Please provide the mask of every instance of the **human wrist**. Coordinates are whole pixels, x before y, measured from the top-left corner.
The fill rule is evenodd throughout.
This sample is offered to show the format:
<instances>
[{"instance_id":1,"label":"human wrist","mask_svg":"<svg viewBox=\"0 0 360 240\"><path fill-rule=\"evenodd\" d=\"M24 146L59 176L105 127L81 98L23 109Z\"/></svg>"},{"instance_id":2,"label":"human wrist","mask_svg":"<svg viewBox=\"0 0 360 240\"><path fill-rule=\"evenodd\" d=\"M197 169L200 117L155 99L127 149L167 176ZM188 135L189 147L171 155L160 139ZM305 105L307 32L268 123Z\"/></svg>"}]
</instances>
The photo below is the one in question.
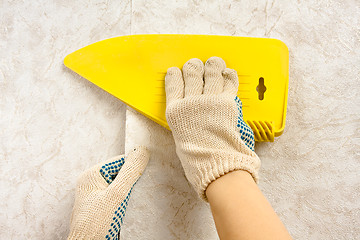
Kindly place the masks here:
<instances>
[{"instance_id":1,"label":"human wrist","mask_svg":"<svg viewBox=\"0 0 360 240\"><path fill-rule=\"evenodd\" d=\"M228 173L218 178L209 184L205 191L206 196L210 203L213 199L220 197L218 196L225 196L234 192L235 188L236 189L240 190L239 186L247 184L255 184L254 180L252 176L248 171L244 170L237 170L229 172Z\"/></svg>"}]
</instances>

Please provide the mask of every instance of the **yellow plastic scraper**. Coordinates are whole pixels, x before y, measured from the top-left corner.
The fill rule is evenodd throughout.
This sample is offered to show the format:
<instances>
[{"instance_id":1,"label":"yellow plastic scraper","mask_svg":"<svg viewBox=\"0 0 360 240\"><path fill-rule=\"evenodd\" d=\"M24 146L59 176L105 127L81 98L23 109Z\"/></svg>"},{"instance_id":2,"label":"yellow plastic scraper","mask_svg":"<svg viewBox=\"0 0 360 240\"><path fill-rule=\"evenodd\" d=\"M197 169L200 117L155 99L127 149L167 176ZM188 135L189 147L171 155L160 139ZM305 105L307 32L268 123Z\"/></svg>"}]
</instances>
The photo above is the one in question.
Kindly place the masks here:
<instances>
[{"instance_id":1,"label":"yellow plastic scraper","mask_svg":"<svg viewBox=\"0 0 360 240\"><path fill-rule=\"evenodd\" d=\"M239 86L238 95L243 103L243 111L244 119L253 130L257 141L273 141L275 136L281 135L285 126L288 86L288 50L285 44L279 40L273 39L202 35L131 35L108 39L89 45L66 56L64 63L67 67L121 100L141 113L163 126L169 129L165 116L166 102L164 83L165 75L168 68L174 66L181 68L185 62L192 58L198 58L204 61L213 56L221 57L226 63L228 67L236 70L239 77Z\"/></svg>"}]
</instances>

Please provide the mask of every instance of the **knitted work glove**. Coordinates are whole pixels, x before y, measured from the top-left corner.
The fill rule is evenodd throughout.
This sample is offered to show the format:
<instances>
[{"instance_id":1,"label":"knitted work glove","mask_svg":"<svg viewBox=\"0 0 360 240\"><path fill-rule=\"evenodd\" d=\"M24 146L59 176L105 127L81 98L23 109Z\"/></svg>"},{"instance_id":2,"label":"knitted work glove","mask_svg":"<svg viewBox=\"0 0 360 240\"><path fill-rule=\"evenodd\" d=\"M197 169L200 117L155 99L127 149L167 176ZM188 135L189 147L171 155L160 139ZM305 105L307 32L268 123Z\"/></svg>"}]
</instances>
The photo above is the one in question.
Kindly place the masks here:
<instances>
[{"instance_id":1,"label":"knitted work glove","mask_svg":"<svg viewBox=\"0 0 360 240\"><path fill-rule=\"evenodd\" d=\"M97 165L83 173L78 180L74 207L72 213L69 239L119 239L119 234L124 218L126 209L133 187L144 170L149 160L149 153L145 147L138 147L125 158L124 155L115 157L107 161Z\"/></svg>"},{"instance_id":2,"label":"knitted work glove","mask_svg":"<svg viewBox=\"0 0 360 240\"><path fill-rule=\"evenodd\" d=\"M238 170L249 171L256 183L258 179L258 173L260 166L260 160L254 151L254 135L250 127L243 121L241 100L236 96L239 87L237 71L226 68L225 62L221 58L211 57L204 65L200 59L190 59L183 67L183 73L179 68L173 67L168 69L165 81L166 101L166 117L175 141L177 154L180 159L187 178L202 199L207 201L205 193L207 186L213 181L231 171Z\"/></svg>"}]
</instances>

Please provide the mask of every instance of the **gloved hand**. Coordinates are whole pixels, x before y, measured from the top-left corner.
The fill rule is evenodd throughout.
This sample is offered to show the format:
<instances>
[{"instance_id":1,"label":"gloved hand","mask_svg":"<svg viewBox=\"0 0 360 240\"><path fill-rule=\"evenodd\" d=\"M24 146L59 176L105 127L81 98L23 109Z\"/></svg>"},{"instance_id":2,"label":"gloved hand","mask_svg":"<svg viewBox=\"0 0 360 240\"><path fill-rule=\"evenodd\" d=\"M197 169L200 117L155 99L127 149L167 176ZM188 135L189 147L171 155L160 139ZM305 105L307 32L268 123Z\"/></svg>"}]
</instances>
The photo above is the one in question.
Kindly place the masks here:
<instances>
[{"instance_id":1,"label":"gloved hand","mask_svg":"<svg viewBox=\"0 0 360 240\"><path fill-rule=\"evenodd\" d=\"M165 79L166 103L166 116L169 126L172 131L176 146L176 150L185 172L186 177L203 200L207 200L205 192L208 185L213 181L231 171L238 170L249 171L256 183L258 179L258 173L260 166L260 160L254 151L254 135L250 127L243 121L241 100L236 96L239 85L237 71L227 68L225 63L221 58L211 57L204 65L200 59L191 59L184 65L182 71L175 67L169 68Z\"/></svg>"},{"instance_id":2,"label":"gloved hand","mask_svg":"<svg viewBox=\"0 0 360 240\"><path fill-rule=\"evenodd\" d=\"M143 172L149 160L149 151L144 147L138 147L125 158L124 155L117 156L97 165L83 173L80 177L78 181L74 206L71 219L70 233L68 239L88 239L118 239L119 232L123 223L126 209L133 187Z\"/></svg>"}]
</instances>

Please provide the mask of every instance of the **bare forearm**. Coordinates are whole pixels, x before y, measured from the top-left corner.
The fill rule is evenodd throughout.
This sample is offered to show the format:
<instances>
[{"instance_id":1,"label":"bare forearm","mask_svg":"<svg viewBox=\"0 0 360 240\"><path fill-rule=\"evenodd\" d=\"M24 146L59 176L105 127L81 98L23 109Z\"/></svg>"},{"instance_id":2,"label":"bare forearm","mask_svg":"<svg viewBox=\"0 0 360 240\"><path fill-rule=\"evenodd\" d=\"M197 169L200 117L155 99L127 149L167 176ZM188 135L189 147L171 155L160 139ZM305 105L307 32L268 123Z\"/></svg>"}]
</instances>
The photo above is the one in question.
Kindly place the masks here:
<instances>
[{"instance_id":1,"label":"bare forearm","mask_svg":"<svg viewBox=\"0 0 360 240\"><path fill-rule=\"evenodd\" d=\"M249 239L254 240L259 239L263 240L268 239L275 239L279 240L286 239L292 239L279 218L276 214L271 206L259 189L248 172L244 171L234 171L219 178L210 184L206 190L206 194L210 204L219 236L222 240L237 239Z\"/></svg>"}]
</instances>

